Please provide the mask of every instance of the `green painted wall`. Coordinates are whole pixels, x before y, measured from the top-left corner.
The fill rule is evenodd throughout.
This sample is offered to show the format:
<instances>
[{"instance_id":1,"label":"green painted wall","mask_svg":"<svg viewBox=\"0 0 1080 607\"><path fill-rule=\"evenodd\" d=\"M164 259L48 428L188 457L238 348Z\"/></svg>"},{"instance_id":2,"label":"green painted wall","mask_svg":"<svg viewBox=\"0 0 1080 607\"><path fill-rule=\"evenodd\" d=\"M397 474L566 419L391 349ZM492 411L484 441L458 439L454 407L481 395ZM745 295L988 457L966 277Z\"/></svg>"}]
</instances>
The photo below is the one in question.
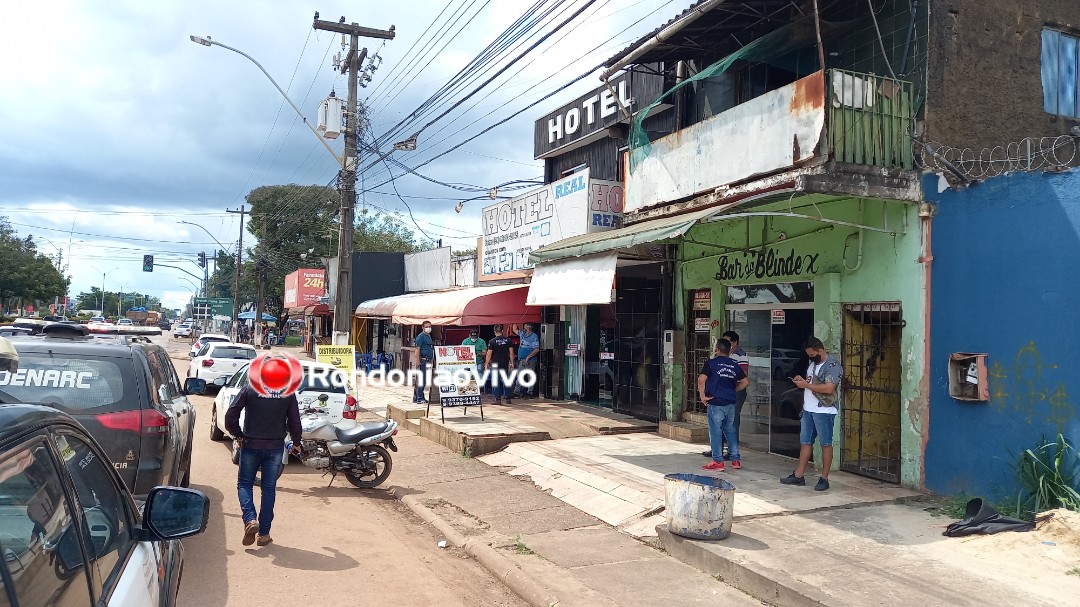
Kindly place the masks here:
<instances>
[{"instance_id":1,"label":"green painted wall","mask_svg":"<svg viewBox=\"0 0 1080 607\"><path fill-rule=\"evenodd\" d=\"M899 232L895 235L800 218L759 216L728 219L700 224L691 229L679 247L679 264L676 276L676 326L686 331L686 292L692 289L713 288L713 318L721 322L710 334L714 340L726 329L723 286L786 282L813 281L815 286L814 329L831 354L840 350L842 307L844 303L877 302L900 302L905 326L902 332L901 484L913 487L920 486L922 463L922 417L925 413L925 396L918 390L924 374L925 304L924 268L919 262L921 239L917 205L875 200L836 199L820 196L807 196L759 208L753 211L791 212L857 224L888 228ZM757 255L744 255L742 251L762 249L775 251L772 267L761 267L753 263ZM670 411L677 417L683 408L681 384L672 384Z\"/></svg>"}]
</instances>

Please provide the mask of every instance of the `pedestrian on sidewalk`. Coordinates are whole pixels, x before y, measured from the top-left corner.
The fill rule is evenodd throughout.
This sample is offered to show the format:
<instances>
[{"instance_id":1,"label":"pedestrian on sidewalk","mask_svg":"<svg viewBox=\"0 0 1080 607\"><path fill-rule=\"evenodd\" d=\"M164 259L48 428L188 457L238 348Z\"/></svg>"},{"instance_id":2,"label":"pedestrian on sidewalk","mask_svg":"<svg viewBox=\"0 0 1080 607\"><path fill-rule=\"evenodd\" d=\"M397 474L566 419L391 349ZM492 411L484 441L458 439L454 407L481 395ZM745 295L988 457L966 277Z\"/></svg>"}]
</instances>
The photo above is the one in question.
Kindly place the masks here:
<instances>
[{"instance_id":1,"label":"pedestrian on sidewalk","mask_svg":"<svg viewBox=\"0 0 1080 607\"><path fill-rule=\"evenodd\" d=\"M731 349L731 341L722 338L717 342L714 353L715 357L706 362L699 374L697 383L699 398L707 404L709 433L712 450L712 462L702 467L703 470L716 471L726 470L721 447L726 438L733 469L741 469L741 459L738 442L735 431L735 414L738 391L746 389L749 383L745 373L739 364L730 357Z\"/></svg>"},{"instance_id":2,"label":"pedestrian on sidewalk","mask_svg":"<svg viewBox=\"0 0 1080 607\"><path fill-rule=\"evenodd\" d=\"M537 370L537 360L540 350L539 334L535 333L532 325L527 323L522 330L517 332L519 339L519 345L517 350L519 378L514 390L516 395L525 398L531 396L531 388L524 385L521 381L522 372L527 369L532 371L534 378Z\"/></svg>"},{"instance_id":3,"label":"pedestrian on sidewalk","mask_svg":"<svg viewBox=\"0 0 1080 607\"><path fill-rule=\"evenodd\" d=\"M727 339L731 344L731 352L729 357L737 363L748 378L749 368L749 360L745 352L739 345L740 336L734 331L725 331L722 335L722 339ZM735 411L735 418L734 423L736 442L741 442L741 436L740 432L741 424L741 414L745 403L747 399L747 389L737 390L737 397ZM724 460L731 460L730 449L725 443L724 450ZM712 457L711 449L701 454L706 457Z\"/></svg>"},{"instance_id":4,"label":"pedestrian on sidewalk","mask_svg":"<svg viewBox=\"0 0 1080 607\"><path fill-rule=\"evenodd\" d=\"M300 454L302 430L296 394L278 398L262 396L248 384L234 398L225 416L226 429L236 440L240 450L237 488L244 526L243 545L248 546L255 542L260 547L273 543L270 535L276 497L276 486L285 445L284 435L286 430L293 440L293 453ZM254 503L253 487L256 474L261 472L261 503L257 512ZM244 428L240 427L240 414L245 411Z\"/></svg>"},{"instance_id":5,"label":"pedestrian on sidewalk","mask_svg":"<svg viewBox=\"0 0 1080 607\"><path fill-rule=\"evenodd\" d=\"M500 377L501 373L511 374L514 368L515 360L515 350L512 340L504 334L504 325L494 325L495 336L488 344L486 355L486 366L489 371L490 380L495 404L502 404L502 398L505 394L507 404L512 404L512 391L514 383L512 377Z\"/></svg>"},{"instance_id":6,"label":"pedestrian on sidewalk","mask_svg":"<svg viewBox=\"0 0 1080 607\"><path fill-rule=\"evenodd\" d=\"M834 424L839 407L839 389L843 371L839 360L828 355L821 340L811 336L805 344L804 349L810 361L806 377L796 376L792 379L793 383L804 391L801 421L799 461L794 473L779 480L786 485L805 486L804 476L813 450L813 444L816 437L821 447L822 455L821 475L815 487L816 492L829 489L828 479L833 457L833 436Z\"/></svg>"},{"instance_id":7,"label":"pedestrian on sidewalk","mask_svg":"<svg viewBox=\"0 0 1080 607\"><path fill-rule=\"evenodd\" d=\"M468 338L464 339L461 345L468 346L473 346L475 355L475 370L480 392L482 394L489 392L489 387L484 384L482 380L485 364L487 344L484 339L478 337L478 329L472 329Z\"/></svg>"},{"instance_id":8,"label":"pedestrian on sidewalk","mask_svg":"<svg viewBox=\"0 0 1080 607\"><path fill-rule=\"evenodd\" d=\"M413 403L426 404L427 400L424 393L427 386L427 376L432 363L434 359L434 345L431 337L432 325L430 321L424 321L422 325L422 332L414 339L414 345L417 349L418 357L418 370L420 375L414 389L414 396Z\"/></svg>"}]
</instances>

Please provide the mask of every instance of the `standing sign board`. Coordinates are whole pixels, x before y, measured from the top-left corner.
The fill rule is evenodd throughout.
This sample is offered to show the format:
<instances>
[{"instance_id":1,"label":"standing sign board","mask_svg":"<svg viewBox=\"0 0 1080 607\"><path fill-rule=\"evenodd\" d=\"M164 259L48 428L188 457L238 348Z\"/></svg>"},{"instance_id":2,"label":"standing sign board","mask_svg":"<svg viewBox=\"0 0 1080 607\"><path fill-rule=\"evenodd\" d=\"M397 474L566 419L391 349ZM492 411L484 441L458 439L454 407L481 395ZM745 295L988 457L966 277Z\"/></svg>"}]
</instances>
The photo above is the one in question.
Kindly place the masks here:
<instances>
[{"instance_id":1,"label":"standing sign board","mask_svg":"<svg viewBox=\"0 0 1080 607\"><path fill-rule=\"evenodd\" d=\"M462 406L467 415L467 406L479 406L483 421L483 411L479 385L480 381L476 370L474 345L459 345L457 346L435 346L436 373L440 379L438 383L440 412L441 418L445 421L444 408Z\"/></svg>"},{"instance_id":2,"label":"standing sign board","mask_svg":"<svg viewBox=\"0 0 1080 607\"><path fill-rule=\"evenodd\" d=\"M316 360L318 362L330 365L342 372L350 381L350 393L352 390L352 384L351 380L355 377L355 345L317 345Z\"/></svg>"}]
</instances>

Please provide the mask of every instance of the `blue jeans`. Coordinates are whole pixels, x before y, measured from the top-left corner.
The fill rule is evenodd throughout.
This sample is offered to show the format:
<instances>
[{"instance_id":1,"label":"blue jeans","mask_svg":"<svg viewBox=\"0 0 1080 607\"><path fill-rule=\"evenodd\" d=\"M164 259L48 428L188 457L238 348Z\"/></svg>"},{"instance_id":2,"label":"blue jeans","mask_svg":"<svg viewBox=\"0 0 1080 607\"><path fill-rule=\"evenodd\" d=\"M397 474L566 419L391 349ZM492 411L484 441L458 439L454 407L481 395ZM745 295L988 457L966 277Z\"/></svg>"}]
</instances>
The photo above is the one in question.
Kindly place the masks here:
<instances>
[{"instance_id":1,"label":"blue jeans","mask_svg":"<svg viewBox=\"0 0 1080 607\"><path fill-rule=\"evenodd\" d=\"M712 404L708 405L708 421L712 459L716 462L723 462L723 456L722 446L726 438L729 456L732 461L740 461L740 454L735 429L735 423L737 408L735 403L724 405L718 405Z\"/></svg>"},{"instance_id":2,"label":"blue jeans","mask_svg":"<svg viewBox=\"0 0 1080 607\"><path fill-rule=\"evenodd\" d=\"M800 440L800 445L812 445L816 437L821 446L831 446L833 442L833 438L834 422L836 418L836 414L830 413L810 413L803 410L801 419Z\"/></svg>"},{"instance_id":3,"label":"blue jeans","mask_svg":"<svg viewBox=\"0 0 1080 607\"><path fill-rule=\"evenodd\" d=\"M745 403L747 399L747 393L746 389L741 391L737 392L737 398L735 408L734 432L736 443L740 442L741 438L740 430L741 428L741 414ZM730 449L728 459L730 459Z\"/></svg>"},{"instance_id":4,"label":"blue jeans","mask_svg":"<svg viewBox=\"0 0 1080 607\"><path fill-rule=\"evenodd\" d=\"M273 517L276 497L276 484L284 452L283 447L276 449L259 449L241 448L237 488L244 523L258 519L259 525L259 535L269 535ZM256 473L261 471L261 504L257 514L254 504L253 487Z\"/></svg>"},{"instance_id":5,"label":"blue jeans","mask_svg":"<svg viewBox=\"0 0 1080 607\"><path fill-rule=\"evenodd\" d=\"M482 358L475 363L475 371L478 383L479 391L481 395L490 393L490 386L483 382L483 375L485 368L485 363Z\"/></svg>"},{"instance_id":6,"label":"blue jeans","mask_svg":"<svg viewBox=\"0 0 1080 607\"><path fill-rule=\"evenodd\" d=\"M501 399L505 396L508 400L512 398L512 390L513 386L508 382L505 383L501 381L501 372L505 371L509 372L509 369L505 369L500 365L493 363L492 365L490 377L492 390L492 394L495 399Z\"/></svg>"},{"instance_id":7,"label":"blue jeans","mask_svg":"<svg viewBox=\"0 0 1080 607\"><path fill-rule=\"evenodd\" d=\"M426 395L424 394L426 386L425 380L430 361L426 359L421 359L418 368L420 376L414 389L414 402L419 402L426 401Z\"/></svg>"}]
</instances>

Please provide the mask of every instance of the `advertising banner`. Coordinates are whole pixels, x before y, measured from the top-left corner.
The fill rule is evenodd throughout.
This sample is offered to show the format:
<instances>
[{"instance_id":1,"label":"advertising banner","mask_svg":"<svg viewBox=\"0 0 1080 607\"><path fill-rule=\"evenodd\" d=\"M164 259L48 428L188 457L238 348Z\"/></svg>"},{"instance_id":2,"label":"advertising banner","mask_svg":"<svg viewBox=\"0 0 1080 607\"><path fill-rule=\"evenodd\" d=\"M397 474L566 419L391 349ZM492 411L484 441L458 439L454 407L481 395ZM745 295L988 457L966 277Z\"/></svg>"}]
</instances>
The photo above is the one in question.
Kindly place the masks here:
<instances>
[{"instance_id":1,"label":"advertising banner","mask_svg":"<svg viewBox=\"0 0 1080 607\"><path fill-rule=\"evenodd\" d=\"M460 345L458 346L436 346L436 371L439 377L440 406L444 407L469 406L481 406L481 400L478 380L475 367L475 356L474 345Z\"/></svg>"},{"instance_id":2,"label":"advertising banner","mask_svg":"<svg viewBox=\"0 0 1080 607\"><path fill-rule=\"evenodd\" d=\"M283 305L285 309L296 307L301 307L318 304L325 293L326 280L324 269L301 268L287 275L285 279Z\"/></svg>"},{"instance_id":3,"label":"advertising banner","mask_svg":"<svg viewBox=\"0 0 1080 607\"><path fill-rule=\"evenodd\" d=\"M481 276L487 276L530 269L534 266L529 259L529 253L533 250L569 237L621 227L624 202L624 189L621 182L589 179L589 170L585 169L568 177L509 200L485 207L482 213L483 233L481 252Z\"/></svg>"},{"instance_id":4,"label":"advertising banner","mask_svg":"<svg viewBox=\"0 0 1080 607\"><path fill-rule=\"evenodd\" d=\"M350 381L354 378L355 368L355 345L317 345L316 360L321 363L328 364L343 372Z\"/></svg>"}]
</instances>

